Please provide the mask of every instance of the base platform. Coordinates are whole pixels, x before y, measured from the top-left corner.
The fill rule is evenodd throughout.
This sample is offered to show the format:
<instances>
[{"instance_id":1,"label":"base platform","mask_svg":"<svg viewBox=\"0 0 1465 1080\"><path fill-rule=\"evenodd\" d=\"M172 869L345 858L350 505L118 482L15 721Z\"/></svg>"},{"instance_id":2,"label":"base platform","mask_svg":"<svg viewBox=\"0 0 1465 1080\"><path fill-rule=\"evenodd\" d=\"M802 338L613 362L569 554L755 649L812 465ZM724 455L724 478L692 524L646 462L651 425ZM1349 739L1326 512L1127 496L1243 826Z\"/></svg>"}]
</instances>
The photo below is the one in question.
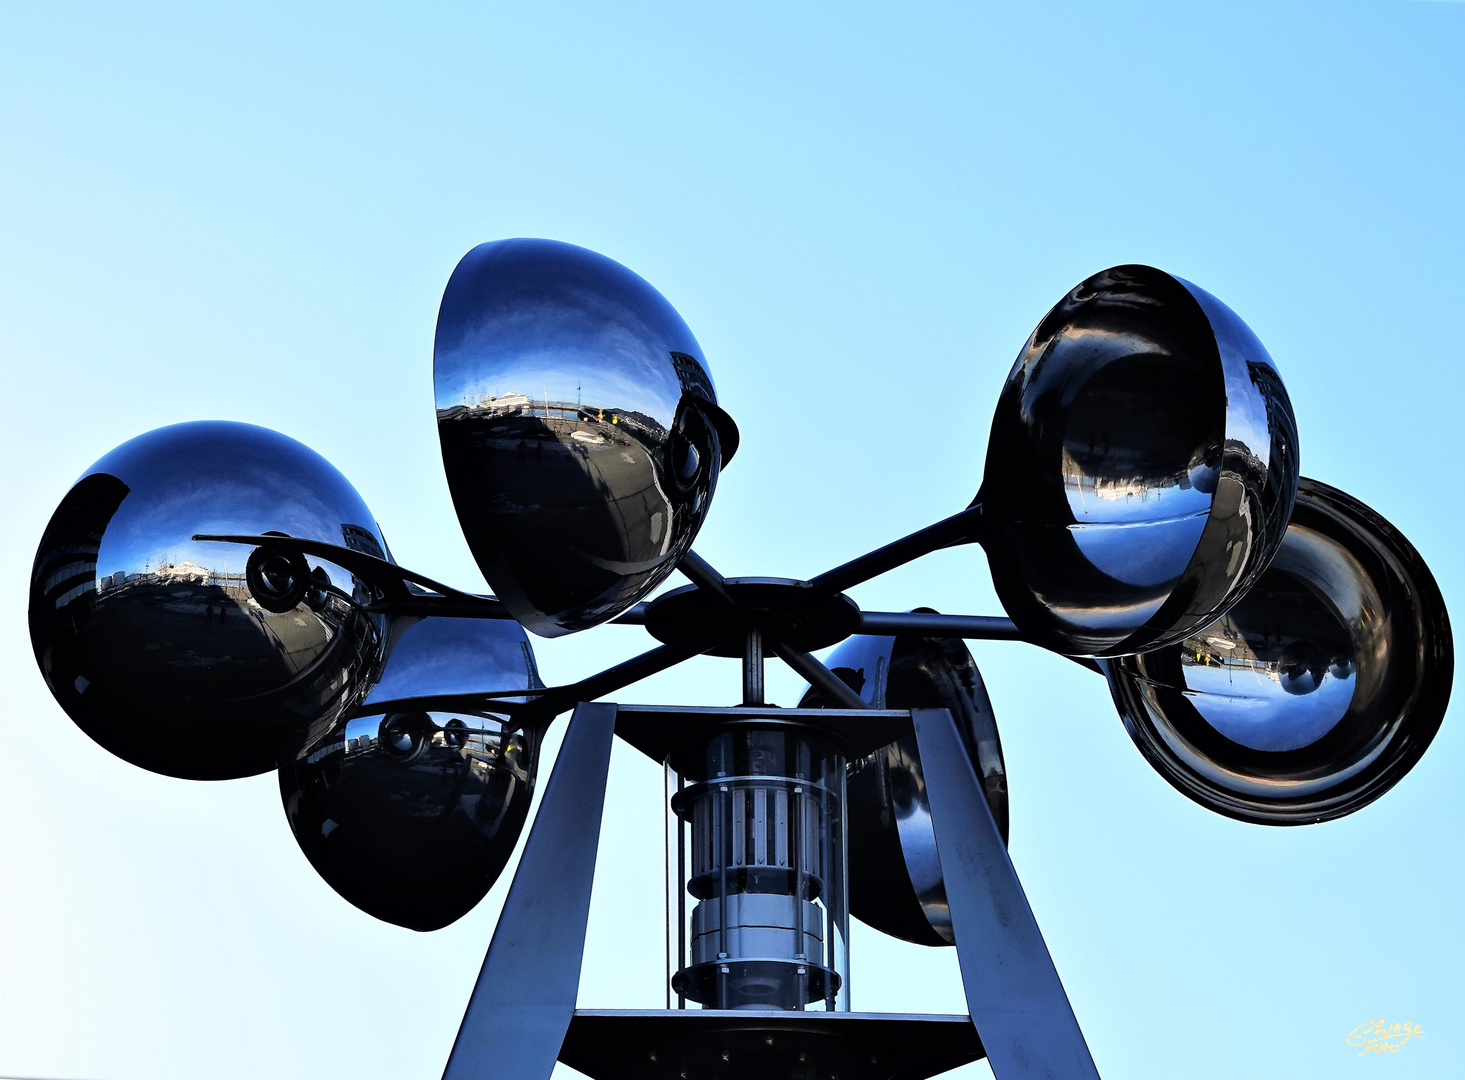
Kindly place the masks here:
<instances>
[{"instance_id":1,"label":"base platform","mask_svg":"<svg viewBox=\"0 0 1465 1080\"><path fill-rule=\"evenodd\" d=\"M871 1013L693 1010L576 1010L561 1048L558 1060L595 1080L777 1080L924 1080L986 1056L970 1017Z\"/></svg>"}]
</instances>

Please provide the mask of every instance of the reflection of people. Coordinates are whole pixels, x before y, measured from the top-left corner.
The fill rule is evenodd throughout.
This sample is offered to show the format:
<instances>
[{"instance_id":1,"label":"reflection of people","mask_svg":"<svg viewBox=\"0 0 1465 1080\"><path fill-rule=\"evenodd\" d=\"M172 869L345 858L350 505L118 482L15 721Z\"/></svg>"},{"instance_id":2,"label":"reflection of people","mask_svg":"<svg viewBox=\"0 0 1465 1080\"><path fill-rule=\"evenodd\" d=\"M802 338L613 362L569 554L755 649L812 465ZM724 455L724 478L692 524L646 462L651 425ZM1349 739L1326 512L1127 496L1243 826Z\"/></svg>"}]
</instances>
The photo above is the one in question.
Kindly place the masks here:
<instances>
[{"instance_id":1,"label":"reflection of people","mask_svg":"<svg viewBox=\"0 0 1465 1080\"><path fill-rule=\"evenodd\" d=\"M212 625L213 621L213 609L211 601L206 600L205 605L206 625Z\"/></svg>"},{"instance_id":2,"label":"reflection of people","mask_svg":"<svg viewBox=\"0 0 1465 1080\"><path fill-rule=\"evenodd\" d=\"M222 625L227 611L227 603L222 599L219 606L219 621Z\"/></svg>"}]
</instances>

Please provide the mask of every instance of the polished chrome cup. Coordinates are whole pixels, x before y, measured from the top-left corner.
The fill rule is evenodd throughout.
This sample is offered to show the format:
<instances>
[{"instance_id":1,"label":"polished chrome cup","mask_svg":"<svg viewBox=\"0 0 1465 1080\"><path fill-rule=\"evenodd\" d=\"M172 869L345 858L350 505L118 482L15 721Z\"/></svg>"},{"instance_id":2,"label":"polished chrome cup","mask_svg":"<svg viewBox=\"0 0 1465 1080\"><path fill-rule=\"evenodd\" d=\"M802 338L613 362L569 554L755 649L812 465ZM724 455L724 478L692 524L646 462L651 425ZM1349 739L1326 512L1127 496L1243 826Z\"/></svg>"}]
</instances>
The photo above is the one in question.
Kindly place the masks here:
<instances>
[{"instance_id":1,"label":"polished chrome cup","mask_svg":"<svg viewBox=\"0 0 1465 1080\"><path fill-rule=\"evenodd\" d=\"M28 618L35 655L52 694L76 724L97 743L133 764L160 773L189 779L224 779L266 772L361 700L381 661L383 620L365 613L365 586L341 567L244 545L193 540L193 535L285 533L390 558L380 531L360 496L335 468L304 445L273 431L240 423L196 422L162 428L130 440L101 459L68 491L46 528L34 561Z\"/></svg>"},{"instance_id":2,"label":"polished chrome cup","mask_svg":"<svg viewBox=\"0 0 1465 1080\"><path fill-rule=\"evenodd\" d=\"M1131 657L1101 662L1125 726L1147 760L1173 786L1208 809L1245 821L1277 825L1313 823L1349 814L1381 796L1414 766L1438 730L1449 699L1453 672L1453 642L1444 601L1420 555L1394 527L1366 505L1323 483L1302 479L1285 541L1261 579L1226 615L1180 643Z\"/></svg>"},{"instance_id":3,"label":"polished chrome cup","mask_svg":"<svg viewBox=\"0 0 1465 1080\"><path fill-rule=\"evenodd\" d=\"M534 785L541 729L483 709L465 710L455 696L529 689L540 685L527 637L521 627L509 620L431 618L393 629L393 645L382 676L358 710L279 769L279 785L287 819L301 850L321 877L348 902L380 919L418 931L438 930L470 911L495 883L512 854L528 813Z\"/></svg>"},{"instance_id":4,"label":"polished chrome cup","mask_svg":"<svg viewBox=\"0 0 1465 1080\"><path fill-rule=\"evenodd\" d=\"M1131 265L1107 269L1078 285L1043 319L1019 355L995 410L981 494L983 542L1000 602L1029 641L1071 656L1113 657L1174 644L1218 618L1256 582L1283 540L1299 476L1293 410L1275 366L1257 338L1231 310L1203 289L1151 267Z\"/></svg>"},{"instance_id":5,"label":"polished chrome cup","mask_svg":"<svg viewBox=\"0 0 1465 1080\"><path fill-rule=\"evenodd\" d=\"M438 319L434 358L435 401L444 466L460 525L484 577L517 620L538 635L555 636L595 626L626 610L666 578L689 548L705 517L722 467L737 447L737 429L720 407L702 349L681 317L659 292L628 268L586 249L550 240L515 239L482 244L462 258L446 287Z\"/></svg>"},{"instance_id":6,"label":"polished chrome cup","mask_svg":"<svg viewBox=\"0 0 1465 1080\"><path fill-rule=\"evenodd\" d=\"M944 878L939 860L921 761L913 734L850 763L846 799L849 834L849 892L851 913L871 927L901 939L923 945L938 946L954 944ZM1008 834L1007 780L995 718L980 672L962 640L901 635L892 637L862 636L847 639L825 663L872 707L880 709L944 708L951 712L1004 842ZM800 708L819 707L823 701L813 688L805 693Z\"/></svg>"}]
</instances>

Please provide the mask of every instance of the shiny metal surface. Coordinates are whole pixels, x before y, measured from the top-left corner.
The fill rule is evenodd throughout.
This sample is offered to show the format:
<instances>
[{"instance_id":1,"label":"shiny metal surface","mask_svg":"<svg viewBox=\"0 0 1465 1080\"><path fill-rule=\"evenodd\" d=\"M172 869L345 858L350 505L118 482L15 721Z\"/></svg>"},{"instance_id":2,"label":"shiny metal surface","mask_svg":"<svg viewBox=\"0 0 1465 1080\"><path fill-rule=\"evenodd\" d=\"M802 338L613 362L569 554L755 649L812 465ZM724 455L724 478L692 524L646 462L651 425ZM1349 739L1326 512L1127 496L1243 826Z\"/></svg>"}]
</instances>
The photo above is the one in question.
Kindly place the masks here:
<instances>
[{"instance_id":1,"label":"shiny metal surface","mask_svg":"<svg viewBox=\"0 0 1465 1080\"><path fill-rule=\"evenodd\" d=\"M623 612L666 578L691 544L706 514L722 466L736 448L737 429L719 406L703 352L684 321L657 291L626 267L584 248L548 240L514 239L480 245L462 258L446 287L438 320L434 357L435 400L444 465L459 521L481 571L513 616L536 634L555 636L594 626Z\"/></svg>"},{"instance_id":2,"label":"shiny metal surface","mask_svg":"<svg viewBox=\"0 0 1465 1080\"><path fill-rule=\"evenodd\" d=\"M1437 586L1418 553L1396 529L1364 504L1320 482L1302 479L1287 537L1261 581L1225 616L1176 646L1102 664L1126 728L1147 760L1177 789L1209 809L1246 821L1275 825L1312 823L1352 813L1384 793L1404 776L1428 747L1444 715L1452 684L1453 648L1448 616Z\"/></svg>"},{"instance_id":3,"label":"shiny metal surface","mask_svg":"<svg viewBox=\"0 0 1465 1080\"><path fill-rule=\"evenodd\" d=\"M300 848L323 879L345 899L375 917L419 931L438 930L470 911L494 884L513 852L530 807L540 732L485 711L477 713L434 707L434 697L531 688L540 685L525 632L513 621L442 618L416 621L395 637L384 671L360 709L278 771L285 813Z\"/></svg>"},{"instance_id":4,"label":"shiny metal surface","mask_svg":"<svg viewBox=\"0 0 1465 1080\"><path fill-rule=\"evenodd\" d=\"M914 736L908 736L850 763L848 785L850 908L853 915L876 929L913 943L936 946L953 944L950 914L923 771ZM950 711L960 731L963 747L981 780L984 793L1005 843L1008 832L1007 780L995 718L979 672L966 646L959 640L904 636L855 637L838 647L825 663L876 709L944 708ZM811 688L799 707L813 707L820 696Z\"/></svg>"},{"instance_id":5,"label":"shiny metal surface","mask_svg":"<svg viewBox=\"0 0 1465 1080\"><path fill-rule=\"evenodd\" d=\"M223 779L265 772L360 701L381 663L383 620L363 613L364 592L351 574L324 560L255 560L250 546L193 541L199 532L288 533L389 557L384 540L365 504L344 477L319 455L284 435L242 423L200 422L165 427L130 440L94 464L64 497L41 539L31 580L29 618L36 659L55 698L83 731L109 751L151 771L192 779ZM270 597L253 591L269 582Z\"/></svg>"},{"instance_id":6,"label":"shiny metal surface","mask_svg":"<svg viewBox=\"0 0 1465 1080\"><path fill-rule=\"evenodd\" d=\"M1042 320L1017 359L994 414L982 491L983 538L999 600L1027 639L1056 651L1077 656L1119 656L1176 643L1218 618L1257 580L1283 539L1298 479L1297 437L1292 408L1276 367L1256 337L1232 311L1202 289L1151 267L1132 265L1105 270L1077 286Z\"/></svg>"}]
</instances>

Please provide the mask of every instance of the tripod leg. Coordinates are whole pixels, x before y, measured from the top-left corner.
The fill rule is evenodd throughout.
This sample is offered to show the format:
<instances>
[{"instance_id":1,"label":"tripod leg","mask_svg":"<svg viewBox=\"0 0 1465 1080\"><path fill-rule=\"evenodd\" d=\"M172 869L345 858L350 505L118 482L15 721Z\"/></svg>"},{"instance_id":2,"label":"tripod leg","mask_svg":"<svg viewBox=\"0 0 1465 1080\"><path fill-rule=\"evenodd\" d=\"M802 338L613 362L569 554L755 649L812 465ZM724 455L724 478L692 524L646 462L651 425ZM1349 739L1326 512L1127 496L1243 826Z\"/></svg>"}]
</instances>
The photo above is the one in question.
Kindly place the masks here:
<instances>
[{"instance_id":1,"label":"tripod leg","mask_svg":"<svg viewBox=\"0 0 1465 1080\"><path fill-rule=\"evenodd\" d=\"M947 710L919 709L912 712L967 1003L997 1080L1098 1080L1097 1070L953 721Z\"/></svg>"},{"instance_id":2,"label":"tripod leg","mask_svg":"<svg viewBox=\"0 0 1465 1080\"><path fill-rule=\"evenodd\" d=\"M616 714L615 704L583 702L575 709L443 1075L444 1080L549 1080L575 1008Z\"/></svg>"}]
</instances>

